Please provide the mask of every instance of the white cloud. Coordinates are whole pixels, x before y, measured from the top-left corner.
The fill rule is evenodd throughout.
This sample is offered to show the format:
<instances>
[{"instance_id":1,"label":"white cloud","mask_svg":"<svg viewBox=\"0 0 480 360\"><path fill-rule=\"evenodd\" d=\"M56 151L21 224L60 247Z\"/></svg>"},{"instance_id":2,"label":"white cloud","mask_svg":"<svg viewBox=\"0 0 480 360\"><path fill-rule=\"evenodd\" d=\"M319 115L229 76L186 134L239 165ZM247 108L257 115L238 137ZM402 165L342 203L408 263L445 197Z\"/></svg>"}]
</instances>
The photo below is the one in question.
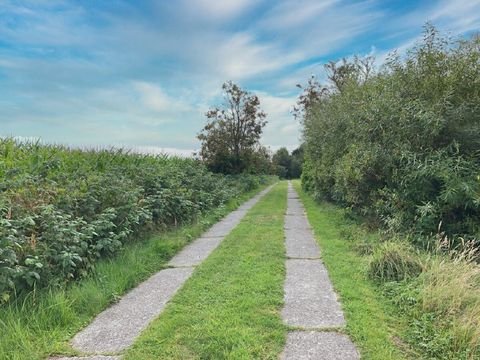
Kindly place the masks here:
<instances>
[{"instance_id":1,"label":"white cloud","mask_svg":"<svg viewBox=\"0 0 480 360\"><path fill-rule=\"evenodd\" d=\"M280 96L274 96L264 92L256 92L259 97L262 109L267 113L267 119L268 123L264 130L264 142L272 146L291 146L296 147L300 135L298 123L294 118L290 111L296 100L295 96L284 97Z\"/></svg>"},{"instance_id":2,"label":"white cloud","mask_svg":"<svg viewBox=\"0 0 480 360\"><path fill-rule=\"evenodd\" d=\"M143 154L164 155L168 155L184 157L193 157L193 153L198 150L187 149L171 148L167 147L149 146L137 146L130 149L134 152Z\"/></svg>"},{"instance_id":3,"label":"white cloud","mask_svg":"<svg viewBox=\"0 0 480 360\"><path fill-rule=\"evenodd\" d=\"M116 143L182 149L197 148L195 134L203 126L205 110L218 102L222 82L232 79L248 89L256 88L268 116L269 123L265 131L264 142L275 147L283 145L294 147L298 144L299 128L289 111L295 100L297 83L304 83L312 73L322 75L322 62L356 51L364 45L366 52L375 45L377 54L382 60L391 44L399 44L401 52L419 36L421 26L428 18L446 29L458 32L470 31L480 28L480 0L441 0L432 5L420 2L411 13L392 15L380 0L355 1L337 0L280 0L273 2L250 0L194 0L145 2L142 7L124 2L94 2L87 7L81 2L65 0L27 0L20 2L0 0L0 38L12 46L0 48L0 85L2 89L0 124L8 133L29 136L42 135L45 139L89 143Z\"/></svg>"},{"instance_id":4,"label":"white cloud","mask_svg":"<svg viewBox=\"0 0 480 360\"><path fill-rule=\"evenodd\" d=\"M296 1L280 1L272 10L267 18L263 22L263 26L264 26L273 30L285 29L289 29L293 27L303 27L305 23L314 20L323 12L330 7L339 3L339 0L326 0L320 1L304 0Z\"/></svg>"},{"instance_id":5,"label":"white cloud","mask_svg":"<svg viewBox=\"0 0 480 360\"><path fill-rule=\"evenodd\" d=\"M132 84L136 90L140 95L141 100L144 105L148 108L157 112L165 112L169 113L182 112L192 110L192 108L189 104L171 96L167 95L162 88L156 85L147 82L141 81L137 81Z\"/></svg>"},{"instance_id":6,"label":"white cloud","mask_svg":"<svg viewBox=\"0 0 480 360\"><path fill-rule=\"evenodd\" d=\"M301 60L303 55L295 52L285 54L281 48L277 47L273 44L263 44L256 42L253 36L247 33L238 33L228 38L219 48L217 56L221 61L221 65L220 69L227 79L240 79L249 78L255 75L280 69Z\"/></svg>"},{"instance_id":7,"label":"white cloud","mask_svg":"<svg viewBox=\"0 0 480 360\"><path fill-rule=\"evenodd\" d=\"M434 22L440 22L448 28L448 30L458 32L467 32L473 30L478 30L480 25L480 0L443 0L435 7L429 17Z\"/></svg>"}]
</instances>

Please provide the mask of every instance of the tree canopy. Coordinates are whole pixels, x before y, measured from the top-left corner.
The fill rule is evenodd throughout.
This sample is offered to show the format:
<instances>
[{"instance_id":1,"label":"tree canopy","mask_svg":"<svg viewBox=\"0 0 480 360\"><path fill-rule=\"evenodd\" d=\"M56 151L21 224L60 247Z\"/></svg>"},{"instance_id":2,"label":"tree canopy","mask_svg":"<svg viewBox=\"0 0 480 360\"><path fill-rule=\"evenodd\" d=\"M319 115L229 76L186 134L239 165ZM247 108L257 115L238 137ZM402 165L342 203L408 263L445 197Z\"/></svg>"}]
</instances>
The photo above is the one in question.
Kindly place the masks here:
<instances>
[{"instance_id":1,"label":"tree canopy","mask_svg":"<svg viewBox=\"0 0 480 360\"><path fill-rule=\"evenodd\" d=\"M256 95L244 90L230 80L222 85L225 102L221 106L210 109L206 114L208 121L197 137L201 142L200 156L211 171L232 174L237 174L251 169L252 165L260 162L264 166L262 160L265 156L266 150L261 146L259 141L267 121L265 120L266 114L260 107L260 100Z\"/></svg>"}]
</instances>

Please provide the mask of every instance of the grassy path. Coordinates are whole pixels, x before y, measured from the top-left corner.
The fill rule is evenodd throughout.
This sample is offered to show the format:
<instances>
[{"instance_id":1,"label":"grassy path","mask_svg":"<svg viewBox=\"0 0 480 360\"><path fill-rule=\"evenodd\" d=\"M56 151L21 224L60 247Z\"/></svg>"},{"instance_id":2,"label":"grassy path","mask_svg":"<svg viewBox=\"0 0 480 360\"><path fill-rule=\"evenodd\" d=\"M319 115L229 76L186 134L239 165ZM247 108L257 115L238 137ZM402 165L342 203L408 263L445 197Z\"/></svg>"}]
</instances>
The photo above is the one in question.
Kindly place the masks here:
<instances>
[{"instance_id":1,"label":"grassy path","mask_svg":"<svg viewBox=\"0 0 480 360\"><path fill-rule=\"evenodd\" d=\"M284 222L287 205L287 182L280 182L254 206L214 252L196 269L191 277L169 303L160 317L153 321L132 346L123 353L122 359L131 360L158 359L277 359L285 346L288 328L282 321L280 314L284 304L285 259ZM51 353L75 354L66 342L95 315L127 290L154 272L167 265L168 258L187 242L188 237L196 238L207 224L198 224L160 238L152 238L142 245L136 245L114 260L101 263L94 277L75 284L67 290L44 293L21 304L0 310L0 359L43 359ZM402 325L388 315L392 313L376 287L365 277L366 257L359 256L344 235L344 230L355 231L355 225L347 224L340 209L326 204L319 204L301 190L299 182L294 182L321 250L321 258L328 271L334 287L340 298L347 323L345 330L358 347L363 359L386 360L403 359L398 334ZM211 221L219 215L212 214ZM232 207L222 210L225 214Z\"/></svg>"},{"instance_id":2,"label":"grassy path","mask_svg":"<svg viewBox=\"0 0 480 360\"><path fill-rule=\"evenodd\" d=\"M151 324L125 356L126 360L159 359L276 359L284 346L287 328L282 324L279 314L283 303L283 285L285 274L285 259L283 225L286 206L286 181L279 184L258 203L206 261L199 266L194 274L172 300L160 317Z\"/></svg>"},{"instance_id":3,"label":"grassy path","mask_svg":"<svg viewBox=\"0 0 480 360\"><path fill-rule=\"evenodd\" d=\"M343 235L343 231L348 227L340 209L325 203L321 204L317 203L308 195L302 191L300 184L297 180L294 185L306 209L309 221L314 230L318 242L322 251L322 259L328 271L335 289L339 295L347 322L346 330L360 350L363 359L388 360L397 360L405 358L394 343L399 340L396 336L396 332L401 326L386 314L393 313L387 309L388 305L383 301L376 287L365 277L366 260L355 252L349 242Z\"/></svg>"}]
</instances>

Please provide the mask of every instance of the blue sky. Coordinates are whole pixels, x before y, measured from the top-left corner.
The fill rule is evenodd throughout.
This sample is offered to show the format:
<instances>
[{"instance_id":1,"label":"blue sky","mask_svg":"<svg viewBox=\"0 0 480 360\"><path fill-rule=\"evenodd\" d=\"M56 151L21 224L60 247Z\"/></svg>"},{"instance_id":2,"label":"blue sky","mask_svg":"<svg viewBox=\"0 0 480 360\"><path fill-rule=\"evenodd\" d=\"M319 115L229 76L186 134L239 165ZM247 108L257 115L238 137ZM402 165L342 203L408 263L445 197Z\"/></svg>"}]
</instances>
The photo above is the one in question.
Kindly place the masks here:
<instances>
[{"instance_id":1,"label":"blue sky","mask_svg":"<svg viewBox=\"0 0 480 360\"><path fill-rule=\"evenodd\" d=\"M0 135L27 138L40 138L44 141L82 146L115 145L153 151L164 150L170 152L187 153L199 147L196 135L205 123L205 113L208 108L221 102L220 91L222 82L231 80L258 94L269 121L262 142L274 149L284 145L291 149L299 145L299 126L289 112L298 93L295 84L304 82L312 73L322 77L322 65L326 61L356 54L374 54L380 63L389 52L396 48L401 52L412 45L421 34L423 23L430 21L442 30L457 35L466 35L480 29L480 0L397 1L387 0L348 1L336 0L229 0L121 1L98 0L68 1L47 0L13 1L0 0Z\"/></svg>"}]
</instances>

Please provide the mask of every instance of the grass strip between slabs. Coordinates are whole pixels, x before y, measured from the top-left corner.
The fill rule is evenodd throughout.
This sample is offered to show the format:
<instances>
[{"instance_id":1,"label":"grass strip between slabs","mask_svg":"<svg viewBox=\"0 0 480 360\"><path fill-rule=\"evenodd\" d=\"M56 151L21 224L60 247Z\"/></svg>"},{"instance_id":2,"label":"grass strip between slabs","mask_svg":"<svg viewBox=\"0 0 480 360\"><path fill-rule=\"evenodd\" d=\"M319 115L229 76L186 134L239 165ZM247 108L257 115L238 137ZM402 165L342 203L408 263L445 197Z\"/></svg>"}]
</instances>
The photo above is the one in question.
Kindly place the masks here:
<instances>
[{"instance_id":1,"label":"grass strip between slabs","mask_svg":"<svg viewBox=\"0 0 480 360\"><path fill-rule=\"evenodd\" d=\"M164 268L169 259L189 242L202 234L207 228L265 187L266 185L232 200L227 204L208 213L193 224L152 235L142 241L126 246L124 250L113 258L103 260L98 263L93 274L87 278L72 284L66 288L55 288L34 292L21 303L11 304L0 308L0 360L34 360L45 359L48 355L55 354L75 355L68 343L72 336L91 321L95 316L129 290L156 272Z\"/></svg>"},{"instance_id":2,"label":"grass strip between slabs","mask_svg":"<svg viewBox=\"0 0 480 360\"><path fill-rule=\"evenodd\" d=\"M129 360L156 359L276 359L284 347L287 328L282 323L279 313L283 304L283 285L285 274L285 258L283 224L286 207L286 182L281 182L274 187L261 201L250 210L242 221L225 239L218 249L198 267L193 275L166 308L163 314L150 325L133 346L126 352L125 359Z\"/></svg>"},{"instance_id":3,"label":"grass strip between slabs","mask_svg":"<svg viewBox=\"0 0 480 360\"><path fill-rule=\"evenodd\" d=\"M315 202L311 196L302 191L299 181L294 181L294 186L304 204L309 220L321 249L321 257L328 271L334 287L340 298L347 322L346 330L358 347L363 359L394 360L406 358L399 349L395 343L401 341L397 336L400 332L401 324L387 314L394 313L375 286L366 276L367 262L352 249L351 243L342 236L344 230L348 227L357 226L346 222L341 209L330 204Z\"/></svg>"}]
</instances>

